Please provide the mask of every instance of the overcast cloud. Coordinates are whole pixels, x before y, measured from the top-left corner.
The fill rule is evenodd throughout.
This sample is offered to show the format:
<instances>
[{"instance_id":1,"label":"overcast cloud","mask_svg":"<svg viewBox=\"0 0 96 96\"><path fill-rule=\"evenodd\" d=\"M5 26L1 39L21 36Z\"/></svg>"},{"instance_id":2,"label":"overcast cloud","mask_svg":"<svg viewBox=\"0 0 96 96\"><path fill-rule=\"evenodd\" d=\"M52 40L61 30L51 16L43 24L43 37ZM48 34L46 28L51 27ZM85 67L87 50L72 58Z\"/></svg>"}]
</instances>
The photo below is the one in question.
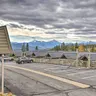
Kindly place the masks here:
<instances>
[{"instance_id":1,"label":"overcast cloud","mask_svg":"<svg viewBox=\"0 0 96 96\"><path fill-rule=\"evenodd\" d=\"M69 42L96 41L96 0L0 0L0 25L7 25L8 27L8 31L10 35L11 41L23 42L24 40L28 42L28 41L34 40L34 38L37 40L41 40L46 41L55 39L62 42ZM29 36L29 40L28 39Z\"/></svg>"}]
</instances>

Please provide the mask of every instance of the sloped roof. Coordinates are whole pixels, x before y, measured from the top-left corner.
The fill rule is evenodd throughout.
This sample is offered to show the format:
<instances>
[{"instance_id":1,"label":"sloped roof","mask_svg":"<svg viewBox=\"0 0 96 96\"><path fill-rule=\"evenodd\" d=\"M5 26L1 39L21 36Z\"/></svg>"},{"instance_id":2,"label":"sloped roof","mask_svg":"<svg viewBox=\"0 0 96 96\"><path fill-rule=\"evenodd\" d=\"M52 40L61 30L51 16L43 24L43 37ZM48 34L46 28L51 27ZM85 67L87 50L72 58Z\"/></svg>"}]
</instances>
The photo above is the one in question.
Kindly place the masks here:
<instances>
[{"instance_id":1,"label":"sloped roof","mask_svg":"<svg viewBox=\"0 0 96 96\"><path fill-rule=\"evenodd\" d=\"M35 56L36 57L45 57L47 53L48 52L42 51L34 51L33 53L32 51L32 55L34 52Z\"/></svg>"},{"instance_id":2,"label":"sloped roof","mask_svg":"<svg viewBox=\"0 0 96 96\"><path fill-rule=\"evenodd\" d=\"M67 58L64 54L63 52L59 51L52 52L52 51L47 54L48 55L49 53L50 57L51 58Z\"/></svg>"},{"instance_id":3,"label":"sloped roof","mask_svg":"<svg viewBox=\"0 0 96 96\"><path fill-rule=\"evenodd\" d=\"M62 58L62 55L64 58L64 56L68 59L72 59L76 60L76 56L77 56L76 52L72 52L58 51L47 51L43 50L45 51L41 50L43 51L39 50L41 51L37 50L39 51L32 51L26 52L26 55L30 55L34 54L34 57L44 57L57 58ZM79 59L84 58L84 57L88 58L88 52L79 52ZM90 60L95 61L96 61L96 53L94 53L90 52ZM22 52L15 52L16 55L21 56ZM47 56L48 55L50 56Z\"/></svg>"},{"instance_id":4,"label":"sloped roof","mask_svg":"<svg viewBox=\"0 0 96 96\"><path fill-rule=\"evenodd\" d=\"M88 57L83 55L84 56L80 56L79 59L80 60L88 61Z\"/></svg>"},{"instance_id":5,"label":"sloped roof","mask_svg":"<svg viewBox=\"0 0 96 96\"><path fill-rule=\"evenodd\" d=\"M3 54L12 53L12 48L10 42L8 33L7 28L6 26L1 26L0 29L0 54Z\"/></svg>"},{"instance_id":6,"label":"sloped roof","mask_svg":"<svg viewBox=\"0 0 96 96\"><path fill-rule=\"evenodd\" d=\"M22 57L22 51L14 51L14 53L15 55L20 57L21 55Z\"/></svg>"},{"instance_id":7,"label":"sloped roof","mask_svg":"<svg viewBox=\"0 0 96 96\"><path fill-rule=\"evenodd\" d=\"M77 52L73 53L74 52L70 53L72 52L66 52L64 53L67 58L70 59L76 59L77 54L75 53Z\"/></svg>"},{"instance_id":8,"label":"sloped roof","mask_svg":"<svg viewBox=\"0 0 96 96\"><path fill-rule=\"evenodd\" d=\"M30 55L31 56L32 55L32 51L26 51L26 55Z\"/></svg>"},{"instance_id":9,"label":"sloped roof","mask_svg":"<svg viewBox=\"0 0 96 96\"><path fill-rule=\"evenodd\" d=\"M91 52L90 53L90 60L92 61L96 61L96 53L94 52L95 53ZM82 55L84 58L84 55L87 59L88 57L89 52L82 52L80 53L79 54L79 58L82 58Z\"/></svg>"},{"instance_id":10,"label":"sloped roof","mask_svg":"<svg viewBox=\"0 0 96 96\"><path fill-rule=\"evenodd\" d=\"M91 56L90 56L92 61L96 61L96 54L91 54Z\"/></svg>"}]
</instances>

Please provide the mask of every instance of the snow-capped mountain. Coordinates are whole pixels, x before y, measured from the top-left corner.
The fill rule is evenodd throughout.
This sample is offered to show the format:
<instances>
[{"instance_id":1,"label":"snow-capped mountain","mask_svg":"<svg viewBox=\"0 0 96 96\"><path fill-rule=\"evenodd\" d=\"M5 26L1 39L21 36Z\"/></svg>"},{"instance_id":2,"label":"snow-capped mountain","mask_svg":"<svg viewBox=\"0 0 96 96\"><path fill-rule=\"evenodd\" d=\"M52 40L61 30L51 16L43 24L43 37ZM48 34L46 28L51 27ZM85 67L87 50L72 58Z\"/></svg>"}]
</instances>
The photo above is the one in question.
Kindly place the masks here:
<instances>
[{"instance_id":1,"label":"snow-capped mountain","mask_svg":"<svg viewBox=\"0 0 96 96\"><path fill-rule=\"evenodd\" d=\"M55 46L60 44L61 43L55 40L49 41L47 42L43 41L39 41L35 40L31 42L29 42L29 48L30 50L34 50L37 45L38 47L38 49L49 49L54 47ZM22 47L22 43L13 42L11 43L12 45L13 50L20 50Z\"/></svg>"}]
</instances>

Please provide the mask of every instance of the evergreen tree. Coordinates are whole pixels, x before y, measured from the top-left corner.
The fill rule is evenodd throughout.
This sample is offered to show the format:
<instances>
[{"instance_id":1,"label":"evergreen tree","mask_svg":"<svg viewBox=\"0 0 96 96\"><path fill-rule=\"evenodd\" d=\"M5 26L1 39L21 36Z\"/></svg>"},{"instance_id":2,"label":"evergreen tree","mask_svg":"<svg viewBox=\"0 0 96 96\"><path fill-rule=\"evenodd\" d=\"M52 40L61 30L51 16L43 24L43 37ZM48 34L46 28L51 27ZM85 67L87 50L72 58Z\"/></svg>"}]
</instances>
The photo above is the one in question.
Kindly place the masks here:
<instances>
[{"instance_id":1,"label":"evergreen tree","mask_svg":"<svg viewBox=\"0 0 96 96\"><path fill-rule=\"evenodd\" d=\"M8 56L12 57L15 57L15 54L11 54Z\"/></svg>"},{"instance_id":2,"label":"evergreen tree","mask_svg":"<svg viewBox=\"0 0 96 96\"><path fill-rule=\"evenodd\" d=\"M36 45L35 50L38 50L38 46L37 47Z\"/></svg>"},{"instance_id":3,"label":"evergreen tree","mask_svg":"<svg viewBox=\"0 0 96 96\"><path fill-rule=\"evenodd\" d=\"M26 47L26 51L29 51L29 44L27 42Z\"/></svg>"},{"instance_id":4,"label":"evergreen tree","mask_svg":"<svg viewBox=\"0 0 96 96\"><path fill-rule=\"evenodd\" d=\"M32 53L32 57L36 56L34 55L36 54Z\"/></svg>"},{"instance_id":5,"label":"evergreen tree","mask_svg":"<svg viewBox=\"0 0 96 96\"><path fill-rule=\"evenodd\" d=\"M71 46L71 51L75 51L75 48L73 42Z\"/></svg>"},{"instance_id":6,"label":"evergreen tree","mask_svg":"<svg viewBox=\"0 0 96 96\"><path fill-rule=\"evenodd\" d=\"M75 46L75 52L78 47L78 43L76 41Z\"/></svg>"},{"instance_id":7,"label":"evergreen tree","mask_svg":"<svg viewBox=\"0 0 96 96\"><path fill-rule=\"evenodd\" d=\"M21 48L22 52L24 52L26 51L25 44L25 43L22 44L22 50Z\"/></svg>"},{"instance_id":8,"label":"evergreen tree","mask_svg":"<svg viewBox=\"0 0 96 96\"><path fill-rule=\"evenodd\" d=\"M65 44L64 41L61 45L61 49L60 47L61 50L65 50Z\"/></svg>"},{"instance_id":9,"label":"evergreen tree","mask_svg":"<svg viewBox=\"0 0 96 96\"><path fill-rule=\"evenodd\" d=\"M60 46L56 46L55 49L57 51L59 51L60 50Z\"/></svg>"},{"instance_id":10,"label":"evergreen tree","mask_svg":"<svg viewBox=\"0 0 96 96\"><path fill-rule=\"evenodd\" d=\"M24 42L22 45L21 51L22 49L22 56L23 56L27 55L25 53L26 49L25 44Z\"/></svg>"}]
</instances>

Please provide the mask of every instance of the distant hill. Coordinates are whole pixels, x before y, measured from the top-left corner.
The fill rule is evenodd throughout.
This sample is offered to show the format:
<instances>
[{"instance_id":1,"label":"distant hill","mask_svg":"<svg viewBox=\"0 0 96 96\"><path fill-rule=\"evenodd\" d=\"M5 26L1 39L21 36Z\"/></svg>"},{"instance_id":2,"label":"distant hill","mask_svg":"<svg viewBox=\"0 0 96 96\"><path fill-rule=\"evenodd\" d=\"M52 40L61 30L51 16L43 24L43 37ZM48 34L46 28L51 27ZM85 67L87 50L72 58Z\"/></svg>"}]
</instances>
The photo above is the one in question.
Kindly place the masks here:
<instances>
[{"instance_id":1,"label":"distant hill","mask_svg":"<svg viewBox=\"0 0 96 96\"><path fill-rule=\"evenodd\" d=\"M61 44L61 43L55 40L49 41L47 42L43 41L39 41L35 40L31 42L29 42L29 49L31 50L35 50L35 48L37 45L39 49L41 50L44 49L42 50L46 49L49 49ZM22 46L22 43L13 42L11 43L12 45L13 50L21 50ZM96 44L96 42L95 42L89 41L91 42L81 42L77 44L85 44L83 45L92 44ZM67 43L65 44L71 45L73 43Z\"/></svg>"},{"instance_id":2,"label":"distant hill","mask_svg":"<svg viewBox=\"0 0 96 96\"><path fill-rule=\"evenodd\" d=\"M78 43L81 44L87 45L90 44L91 45L92 44L96 44L96 42L88 41L90 42L83 42L85 41Z\"/></svg>"},{"instance_id":3,"label":"distant hill","mask_svg":"<svg viewBox=\"0 0 96 96\"><path fill-rule=\"evenodd\" d=\"M35 48L37 45L39 49L48 49L52 48L57 45L61 45L59 44L61 43L55 40L49 41L47 42L43 41L39 41L35 40L31 42L29 42L29 49L31 50L35 50ZM12 45L13 50L21 50L22 46L22 43L13 42L11 43Z\"/></svg>"}]
</instances>

